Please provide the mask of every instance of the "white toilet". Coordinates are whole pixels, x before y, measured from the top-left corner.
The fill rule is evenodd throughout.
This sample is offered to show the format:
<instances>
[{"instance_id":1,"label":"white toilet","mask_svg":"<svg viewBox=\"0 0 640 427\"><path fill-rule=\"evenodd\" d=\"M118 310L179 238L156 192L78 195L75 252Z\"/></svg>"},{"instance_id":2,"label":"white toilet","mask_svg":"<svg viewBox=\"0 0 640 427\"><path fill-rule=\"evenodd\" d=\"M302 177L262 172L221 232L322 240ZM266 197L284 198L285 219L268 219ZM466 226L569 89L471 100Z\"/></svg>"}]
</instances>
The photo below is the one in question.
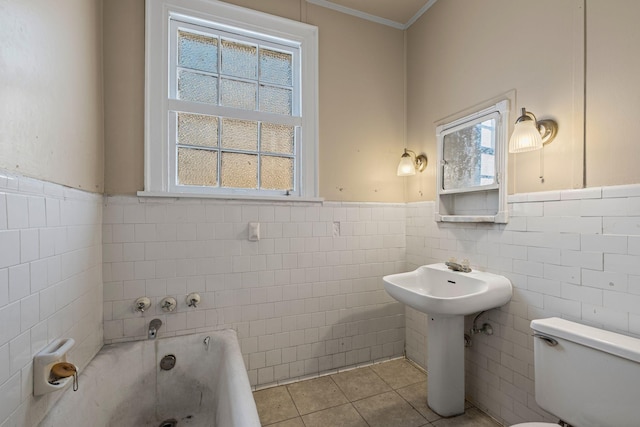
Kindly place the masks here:
<instances>
[{"instance_id":1,"label":"white toilet","mask_svg":"<svg viewBox=\"0 0 640 427\"><path fill-rule=\"evenodd\" d=\"M640 339L638 339L556 318L549 318L531 321L531 327L534 331L535 397L539 406L574 427L640 427ZM512 427L542 427L559 426L557 424L534 422L518 424Z\"/></svg>"}]
</instances>

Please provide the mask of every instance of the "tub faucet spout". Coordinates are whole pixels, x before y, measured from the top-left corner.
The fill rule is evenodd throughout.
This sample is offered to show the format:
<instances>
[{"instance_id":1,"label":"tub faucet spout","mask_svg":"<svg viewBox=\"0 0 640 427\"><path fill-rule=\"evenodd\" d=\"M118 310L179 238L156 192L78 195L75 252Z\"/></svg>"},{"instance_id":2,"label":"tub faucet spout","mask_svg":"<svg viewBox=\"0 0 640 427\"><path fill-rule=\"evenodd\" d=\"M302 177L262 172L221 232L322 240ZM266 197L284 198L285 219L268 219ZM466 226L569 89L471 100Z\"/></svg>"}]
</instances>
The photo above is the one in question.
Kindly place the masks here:
<instances>
[{"instance_id":1,"label":"tub faucet spout","mask_svg":"<svg viewBox=\"0 0 640 427\"><path fill-rule=\"evenodd\" d=\"M157 334L158 329L160 328L162 324L161 320L156 318L151 321L149 325L148 336L149 339L155 339Z\"/></svg>"}]
</instances>

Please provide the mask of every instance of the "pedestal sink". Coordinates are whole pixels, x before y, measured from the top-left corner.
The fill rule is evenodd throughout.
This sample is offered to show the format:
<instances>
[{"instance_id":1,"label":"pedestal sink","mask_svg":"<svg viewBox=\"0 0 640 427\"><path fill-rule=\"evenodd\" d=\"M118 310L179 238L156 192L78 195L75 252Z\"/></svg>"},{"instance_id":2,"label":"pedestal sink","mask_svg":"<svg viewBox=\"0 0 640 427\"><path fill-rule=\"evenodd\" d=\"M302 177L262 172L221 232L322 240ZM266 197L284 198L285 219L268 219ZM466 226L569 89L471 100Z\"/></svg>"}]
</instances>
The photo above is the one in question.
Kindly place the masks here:
<instances>
[{"instance_id":1,"label":"pedestal sink","mask_svg":"<svg viewBox=\"0 0 640 427\"><path fill-rule=\"evenodd\" d=\"M504 305L512 298L512 286L509 280L503 276L474 270L466 273L449 270L444 263L422 266L411 272L390 275L383 277L385 291L396 300L428 315L427 355L428 375L428 406L439 415L447 417L464 413L464 316Z\"/></svg>"}]
</instances>

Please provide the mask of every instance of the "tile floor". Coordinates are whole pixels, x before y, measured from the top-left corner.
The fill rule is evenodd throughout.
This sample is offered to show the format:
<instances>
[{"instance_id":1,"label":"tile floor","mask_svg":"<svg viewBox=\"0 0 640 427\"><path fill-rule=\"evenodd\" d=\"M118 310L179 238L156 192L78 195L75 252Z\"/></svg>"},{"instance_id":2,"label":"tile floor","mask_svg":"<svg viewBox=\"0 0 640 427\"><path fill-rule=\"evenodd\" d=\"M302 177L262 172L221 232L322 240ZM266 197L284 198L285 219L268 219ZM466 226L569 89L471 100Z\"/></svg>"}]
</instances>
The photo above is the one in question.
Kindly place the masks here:
<instances>
[{"instance_id":1,"label":"tile floor","mask_svg":"<svg viewBox=\"0 0 640 427\"><path fill-rule=\"evenodd\" d=\"M468 404L465 415L444 419L433 412L426 406L426 374L404 358L326 376L253 392L263 426L278 427L418 427L426 426L437 427L499 427L499 424L476 408Z\"/></svg>"}]
</instances>

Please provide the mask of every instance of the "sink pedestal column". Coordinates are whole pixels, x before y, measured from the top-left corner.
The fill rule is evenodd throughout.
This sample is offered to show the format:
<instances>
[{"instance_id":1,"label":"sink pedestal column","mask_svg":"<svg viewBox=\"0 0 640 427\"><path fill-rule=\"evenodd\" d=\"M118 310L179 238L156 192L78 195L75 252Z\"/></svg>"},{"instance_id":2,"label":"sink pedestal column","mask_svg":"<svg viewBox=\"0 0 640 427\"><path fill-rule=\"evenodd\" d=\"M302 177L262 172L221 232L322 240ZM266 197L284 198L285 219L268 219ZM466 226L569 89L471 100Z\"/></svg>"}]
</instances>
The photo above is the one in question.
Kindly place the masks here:
<instances>
[{"instance_id":1,"label":"sink pedestal column","mask_svg":"<svg viewBox=\"0 0 640 427\"><path fill-rule=\"evenodd\" d=\"M427 401L429 407L439 415L446 417L463 414L465 402L464 375L464 316L459 315L453 316L445 316L428 314L427 345L428 394Z\"/></svg>"}]
</instances>

